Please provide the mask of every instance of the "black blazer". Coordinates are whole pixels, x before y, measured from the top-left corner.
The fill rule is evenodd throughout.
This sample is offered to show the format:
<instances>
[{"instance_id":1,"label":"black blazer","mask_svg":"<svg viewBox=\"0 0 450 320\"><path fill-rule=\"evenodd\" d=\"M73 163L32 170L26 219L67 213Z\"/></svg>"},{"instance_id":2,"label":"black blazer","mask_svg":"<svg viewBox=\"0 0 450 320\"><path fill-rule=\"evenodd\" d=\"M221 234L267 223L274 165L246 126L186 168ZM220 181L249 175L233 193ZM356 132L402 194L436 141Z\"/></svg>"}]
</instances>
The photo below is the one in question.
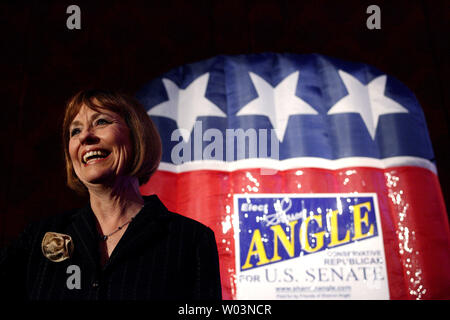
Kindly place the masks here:
<instances>
[{"instance_id":1,"label":"black blazer","mask_svg":"<svg viewBox=\"0 0 450 320\"><path fill-rule=\"evenodd\" d=\"M221 290L218 256L214 234L211 229L193 220L168 211L156 195L144 197L145 205L129 225L105 266L100 267L99 242L95 217L89 205L84 208L55 216L29 226L16 241L2 251L0 258L0 291L4 299L57 300L83 299L88 300L221 300ZM71 258L60 262L52 262L43 255L41 244L44 234L49 231L70 235L75 246ZM69 289L66 282L73 272L68 266L75 265L79 267L81 288Z\"/></svg>"}]
</instances>

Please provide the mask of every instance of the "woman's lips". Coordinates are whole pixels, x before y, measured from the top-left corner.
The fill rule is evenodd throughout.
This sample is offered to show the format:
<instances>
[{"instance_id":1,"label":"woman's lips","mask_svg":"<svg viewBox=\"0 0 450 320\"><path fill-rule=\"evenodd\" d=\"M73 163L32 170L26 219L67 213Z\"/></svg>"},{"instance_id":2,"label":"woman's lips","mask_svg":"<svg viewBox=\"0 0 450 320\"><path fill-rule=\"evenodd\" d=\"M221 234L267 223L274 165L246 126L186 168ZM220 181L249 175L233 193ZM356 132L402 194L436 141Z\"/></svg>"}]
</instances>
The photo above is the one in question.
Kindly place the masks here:
<instances>
[{"instance_id":1,"label":"woman's lips","mask_svg":"<svg viewBox=\"0 0 450 320\"><path fill-rule=\"evenodd\" d=\"M105 160L110 156L111 152L104 150L99 149L97 150L92 150L85 153L82 157L82 163L86 166L90 164L97 163L97 162Z\"/></svg>"},{"instance_id":2,"label":"woman's lips","mask_svg":"<svg viewBox=\"0 0 450 320\"><path fill-rule=\"evenodd\" d=\"M85 167L89 165L91 165L105 160L109 158L110 155L107 156L103 158L94 158L89 160L85 163L84 164Z\"/></svg>"}]
</instances>

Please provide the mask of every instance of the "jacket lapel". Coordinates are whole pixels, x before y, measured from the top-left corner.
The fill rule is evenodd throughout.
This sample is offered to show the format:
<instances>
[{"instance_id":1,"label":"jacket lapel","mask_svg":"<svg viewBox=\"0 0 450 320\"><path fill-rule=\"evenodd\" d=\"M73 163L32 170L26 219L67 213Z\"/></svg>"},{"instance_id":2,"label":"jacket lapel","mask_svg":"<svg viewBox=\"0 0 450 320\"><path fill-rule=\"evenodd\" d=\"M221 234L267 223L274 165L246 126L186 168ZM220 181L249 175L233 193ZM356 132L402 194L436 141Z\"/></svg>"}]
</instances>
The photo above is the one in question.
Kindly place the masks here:
<instances>
[{"instance_id":1,"label":"jacket lapel","mask_svg":"<svg viewBox=\"0 0 450 320\"><path fill-rule=\"evenodd\" d=\"M167 234L168 227L168 223L170 216L167 209L158 198L155 194L151 196L144 196L145 205L130 224L122 237L110 256L109 260L104 267L105 269L117 262L130 255L137 254L154 243L158 238Z\"/></svg>"},{"instance_id":2,"label":"jacket lapel","mask_svg":"<svg viewBox=\"0 0 450 320\"><path fill-rule=\"evenodd\" d=\"M71 226L73 230L74 242L75 244L79 244L77 247L82 257L86 257L94 266L98 266L99 261L98 240L98 234L96 230L96 220L91 208L89 204L87 206L81 209L74 215Z\"/></svg>"}]
</instances>

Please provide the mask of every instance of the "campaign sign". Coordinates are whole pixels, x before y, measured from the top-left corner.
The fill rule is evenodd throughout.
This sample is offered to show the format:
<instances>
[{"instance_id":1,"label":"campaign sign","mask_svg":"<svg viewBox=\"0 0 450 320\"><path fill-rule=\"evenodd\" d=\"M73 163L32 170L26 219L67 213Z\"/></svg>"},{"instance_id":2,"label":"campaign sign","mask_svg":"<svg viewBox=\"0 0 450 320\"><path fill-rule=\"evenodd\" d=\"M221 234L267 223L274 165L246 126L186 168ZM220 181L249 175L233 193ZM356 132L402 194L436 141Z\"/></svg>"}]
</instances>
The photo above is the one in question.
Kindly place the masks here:
<instances>
[{"instance_id":1,"label":"campaign sign","mask_svg":"<svg viewBox=\"0 0 450 320\"><path fill-rule=\"evenodd\" d=\"M236 242L236 299L389 299L389 291L379 211L376 194L359 193L351 194L234 194Z\"/></svg>"}]
</instances>

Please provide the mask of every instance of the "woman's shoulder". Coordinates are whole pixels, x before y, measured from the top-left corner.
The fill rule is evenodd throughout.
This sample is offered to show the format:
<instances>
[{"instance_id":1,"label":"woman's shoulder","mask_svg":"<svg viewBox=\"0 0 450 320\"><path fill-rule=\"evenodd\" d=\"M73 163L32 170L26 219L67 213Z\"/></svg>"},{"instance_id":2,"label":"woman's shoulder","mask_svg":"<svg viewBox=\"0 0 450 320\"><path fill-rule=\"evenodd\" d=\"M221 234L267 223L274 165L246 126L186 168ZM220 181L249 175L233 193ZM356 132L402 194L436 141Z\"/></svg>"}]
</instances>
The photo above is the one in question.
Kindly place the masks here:
<instances>
[{"instance_id":1,"label":"woman's shoulder","mask_svg":"<svg viewBox=\"0 0 450 320\"><path fill-rule=\"evenodd\" d=\"M78 215L82 209L80 208L74 208L76 209L71 209L56 213L50 215L39 219L37 221L36 219L31 222L31 224L45 226L53 226L57 227L60 226L64 226L68 224L72 221L74 217Z\"/></svg>"},{"instance_id":2,"label":"woman's shoulder","mask_svg":"<svg viewBox=\"0 0 450 320\"><path fill-rule=\"evenodd\" d=\"M199 221L189 217L183 215L178 213L168 211L167 214L170 221L169 226L169 230L168 234L176 238L178 237L187 243L190 243L190 239L197 243L210 243L215 242L215 235L212 229L206 225Z\"/></svg>"},{"instance_id":3,"label":"woman's shoulder","mask_svg":"<svg viewBox=\"0 0 450 320\"><path fill-rule=\"evenodd\" d=\"M68 225L73 221L74 217L78 215L81 209L73 209L49 215L50 216L43 217L36 219L32 219L27 225L21 234L30 237L38 237L44 234L49 231L56 232L62 232L67 229Z\"/></svg>"},{"instance_id":4,"label":"woman's shoulder","mask_svg":"<svg viewBox=\"0 0 450 320\"><path fill-rule=\"evenodd\" d=\"M144 197L146 203L150 203L149 207L152 214L161 222L165 221L169 223L172 227L172 228L179 229L212 233L212 229L207 226L198 220L195 219L195 217L189 217L183 214L172 211L167 208L163 203L156 195Z\"/></svg>"},{"instance_id":5,"label":"woman's shoulder","mask_svg":"<svg viewBox=\"0 0 450 320\"><path fill-rule=\"evenodd\" d=\"M210 230L210 228L201 222L190 217L174 212L168 211L167 213L169 217L172 221L172 223L178 224L188 228L190 228L202 230Z\"/></svg>"}]
</instances>

